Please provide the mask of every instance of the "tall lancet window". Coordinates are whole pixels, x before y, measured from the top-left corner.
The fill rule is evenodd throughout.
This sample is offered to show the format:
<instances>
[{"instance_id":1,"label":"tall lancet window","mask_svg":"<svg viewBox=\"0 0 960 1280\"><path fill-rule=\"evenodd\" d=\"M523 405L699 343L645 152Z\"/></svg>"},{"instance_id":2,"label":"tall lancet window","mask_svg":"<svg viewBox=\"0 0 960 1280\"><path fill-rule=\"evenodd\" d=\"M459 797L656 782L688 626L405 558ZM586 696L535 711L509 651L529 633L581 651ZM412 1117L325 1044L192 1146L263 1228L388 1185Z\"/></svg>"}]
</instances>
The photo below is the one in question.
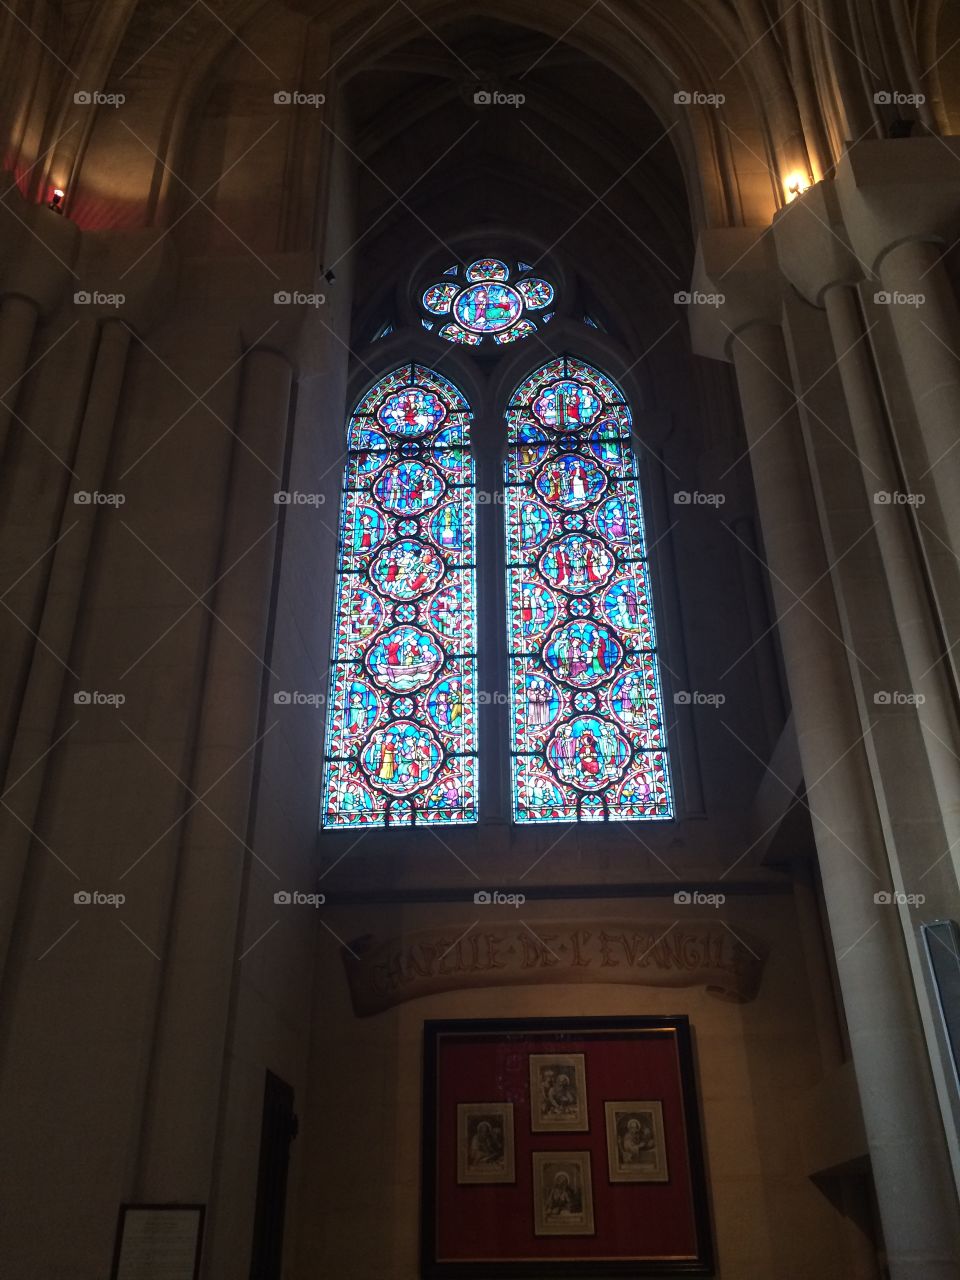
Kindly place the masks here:
<instances>
[{"instance_id":1,"label":"tall lancet window","mask_svg":"<svg viewBox=\"0 0 960 1280\"><path fill-rule=\"evenodd\" d=\"M514 820L523 823L581 820L647 820L673 817L652 602L636 461L631 444L631 413L623 395L610 379L576 358L552 360L520 385L507 407L506 516L508 633L511 669L511 734Z\"/></svg>"},{"instance_id":2,"label":"tall lancet window","mask_svg":"<svg viewBox=\"0 0 960 1280\"><path fill-rule=\"evenodd\" d=\"M452 383L425 367L410 363L384 377L362 398L349 421L341 526L322 818L327 828L421 824L457 824L477 821L476 597L474 464L469 445L470 405Z\"/></svg>"}]
</instances>

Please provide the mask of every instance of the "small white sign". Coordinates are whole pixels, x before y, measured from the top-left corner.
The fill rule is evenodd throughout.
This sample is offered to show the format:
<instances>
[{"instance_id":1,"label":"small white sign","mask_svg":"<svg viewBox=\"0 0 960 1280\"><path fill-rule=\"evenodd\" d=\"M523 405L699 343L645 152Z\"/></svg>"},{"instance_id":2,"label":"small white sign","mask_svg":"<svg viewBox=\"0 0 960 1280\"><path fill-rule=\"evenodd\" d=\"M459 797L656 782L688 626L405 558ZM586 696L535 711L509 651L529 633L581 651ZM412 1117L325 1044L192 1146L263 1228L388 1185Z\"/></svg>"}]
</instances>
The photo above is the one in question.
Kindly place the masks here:
<instances>
[{"instance_id":1,"label":"small white sign","mask_svg":"<svg viewBox=\"0 0 960 1280\"><path fill-rule=\"evenodd\" d=\"M114 1273L115 1280L195 1280L198 1274L203 1214L202 1206L129 1206L124 1206Z\"/></svg>"}]
</instances>

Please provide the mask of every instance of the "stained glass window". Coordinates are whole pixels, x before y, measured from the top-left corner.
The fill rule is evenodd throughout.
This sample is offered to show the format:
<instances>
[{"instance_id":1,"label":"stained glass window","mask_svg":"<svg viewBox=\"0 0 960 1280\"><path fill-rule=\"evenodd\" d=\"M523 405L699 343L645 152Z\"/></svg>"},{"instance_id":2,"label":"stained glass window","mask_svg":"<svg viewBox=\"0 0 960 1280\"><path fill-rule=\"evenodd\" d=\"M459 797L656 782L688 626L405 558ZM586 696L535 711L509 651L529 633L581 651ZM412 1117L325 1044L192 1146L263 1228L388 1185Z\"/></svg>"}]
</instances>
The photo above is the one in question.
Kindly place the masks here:
<instances>
[{"instance_id":1,"label":"stained glass window","mask_svg":"<svg viewBox=\"0 0 960 1280\"><path fill-rule=\"evenodd\" d=\"M488 257L476 260L465 267L454 265L443 271L443 279L429 285L421 295L420 304L429 317L443 317L446 322L436 331L447 341L477 347L488 338L500 346L527 336L552 319L556 312L544 310L555 302L556 290L551 282L535 274L532 264Z\"/></svg>"},{"instance_id":2,"label":"stained glass window","mask_svg":"<svg viewBox=\"0 0 960 1280\"><path fill-rule=\"evenodd\" d=\"M452 383L429 369L411 363L382 378L359 402L349 423L341 524L324 783L323 825L330 828L477 821L477 734L474 462L469 447L470 406Z\"/></svg>"},{"instance_id":3,"label":"stained glass window","mask_svg":"<svg viewBox=\"0 0 960 1280\"><path fill-rule=\"evenodd\" d=\"M511 671L511 742L515 822L667 819L673 815L653 613L636 461L630 441L632 414L615 383L583 362L569 357L553 360L519 386L507 409L506 515L508 631Z\"/></svg>"}]
</instances>

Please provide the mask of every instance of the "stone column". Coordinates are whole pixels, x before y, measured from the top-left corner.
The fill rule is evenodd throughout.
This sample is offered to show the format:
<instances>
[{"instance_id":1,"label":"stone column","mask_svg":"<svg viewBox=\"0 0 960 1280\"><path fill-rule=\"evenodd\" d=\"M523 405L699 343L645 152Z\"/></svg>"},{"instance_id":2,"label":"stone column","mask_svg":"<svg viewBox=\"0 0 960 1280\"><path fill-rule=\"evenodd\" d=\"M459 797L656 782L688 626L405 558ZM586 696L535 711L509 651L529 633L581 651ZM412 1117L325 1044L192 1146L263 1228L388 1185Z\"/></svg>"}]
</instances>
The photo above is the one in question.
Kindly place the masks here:
<instances>
[{"instance_id":1,"label":"stone column","mask_svg":"<svg viewBox=\"0 0 960 1280\"><path fill-rule=\"evenodd\" d=\"M737 541L737 551L745 605L752 635L762 638L755 644L751 656L756 673L758 694L767 741L768 750L772 751L778 740L786 719L781 695L782 683L770 618L768 601L765 593L759 554L757 547L753 519L742 513L731 520L730 527Z\"/></svg>"},{"instance_id":2,"label":"stone column","mask_svg":"<svg viewBox=\"0 0 960 1280\"><path fill-rule=\"evenodd\" d=\"M902 493L908 483L897 462L898 442L888 424L857 290L861 268L847 241L837 191L825 182L801 198L812 209L787 210L778 220L775 236L784 273L808 301L825 309L864 485L873 509L873 522L912 693L922 697L920 723L940 813L955 872L960 868L960 726L958 722L956 669L936 599L925 584L918 545L923 533L911 533L911 508L873 501L875 495ZM935 337L927 331L925 344L914 331L914 308L894 306L895 326L897 313L920 347L938 347ZM941 380L929 398L949 395L949 383ZM910 370L914 356L903 351L905 367ZM926 351L923 357L936 364L940 356Z\"/></svg>"},{"instance_id":3,"label":"stone column","mask_svg":"<svg viewBox=\"0 0 960 1280\"><path fill-rule=\"evenodd\" d=\"M0 458L4 456L10 420L16 407L19 384L24 376L38 318L38 308L32 300L16 295L7 295L0 306Z\"/></svg>"},{"instance_id":4,"label":"stone column","mask_svg":"<svg viewBox=\"0 0 960 1280\"><path fill-rule=\"evenodd\" d=\"M0 309L0 458L3 457L12 412L16 407L18 385L25 373L37 325L41 318L51 316L61 304L65 293L76 284L77 277L71 266L78 252L79 232L73 224L43 206L24 203L18 192L8 190L0 198L3 207L0 211L0 294L3 300Z\"/></svg>"},{"instance_id":5,"label":"stone column","mask_svg":"<svg viewBox=\"0 0 960 1280\"><path fill-rule=\"evenodd\" d=\"M904 513L885 504L876 512L875 529L897 620L913 693L924 697L921 719L941 815L955 868L960 866L960 735L950 692L940 664L945 652L931 625L930 601L924 595L917 554ZM898 492L901 485L885 435L884 420L856 292L845 284L834 284L825 291L824 301L856 442L868 491Z\"/></svg>"},{"instance_id":6,"label":"stone column","mask_svg":"<svg viewBox=\"0 0 960 1280\"><path fill-rule=\"evenodd\" d=\"M215 594L195 759L188 786L195 796L207 796L204 804L194 805L186 822L175 875L170 925L134 1193L139 1200L210 1202L231 1015L238 970L243 911L256 851L250 848L258 745L268 728L261 710L268 672L265 663L278 524L284 509L273 496L280 489L293 373L288 359L272 351L254 350L245 357L240 408L217 590ZM275 875L263 887L282 888Z\"/></svg>"},{"instance_id":7,"label":"stone column","mask_svg":"<svg viewBox=\"0 0 960 1280\"><path fill-rule=\"evenodd\" d=\"M956 567L960 549L960 435L960 311L941 258L960 233L960 139L920 138L856 144L844 157L837 171L836 196L846 235L864 276L879 279L879 291L890 295L890 314L917 420L927 465Z\"/></svg>"},{"instance_id":8,"label":"stone column","mask_svg":"<svg viewBox=\"0 0 960 1280\"><path fill-rule=\"evenodd\" d=\"M845 653L837 638L841 630L811 486L787 354L779 324L781 306L771 245L748 230L704 234L698 253L696 286L706 292L738 293L712 318L703 307L694 314L694 346L699 352L733 359L738 379L760 515L842 992L893 1280L956 1280L960 1273L960 1221L922 1030L898 916L874 902L874 892L888 880L884 844Z\"/></svg>"},{"instance_id":9,"label":"stone column","mask_svg":"<svg viewBox=\"0 0 960 1280\"><path fill-rule=\"evenodd\" d=\"M936 242L916 239L893 245L884 254L878 264L883 290L891 297L890 312L925 447L931 479L936 490L954 554L960 554L960 443L960 311L942 261L946 246Z\"/></svg>"},{"instance_id":10,"label":"stone column","mask_svg":"<svg viewBox=\"0 0 960 1280\"><path fill-rule=\"evenodd\" d=\"M0 863L0 980L5 966L25 871L46 774L45 768L34 767L52 747L67 674L57 655L69 654L78 616L99 507L74 501L75 493L100 489L106 469L131 337L129 328L118 320L107 320L102 327L74 468L75 479L67 494L51 565L50 576L19 720L6 774L10 808L0 808L0 845L5 851Z\"/></svg>"}]
</instances>

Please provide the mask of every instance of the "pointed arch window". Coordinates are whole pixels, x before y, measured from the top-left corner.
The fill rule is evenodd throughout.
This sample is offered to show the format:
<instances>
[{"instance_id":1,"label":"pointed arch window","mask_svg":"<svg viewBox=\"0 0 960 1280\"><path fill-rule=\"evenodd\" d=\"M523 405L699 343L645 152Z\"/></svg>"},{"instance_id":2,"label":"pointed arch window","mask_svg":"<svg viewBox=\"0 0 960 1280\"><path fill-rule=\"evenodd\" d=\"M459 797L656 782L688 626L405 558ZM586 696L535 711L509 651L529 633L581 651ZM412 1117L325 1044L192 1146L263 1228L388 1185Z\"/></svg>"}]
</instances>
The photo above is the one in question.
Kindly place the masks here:
<instances>
[{"instance_id":1,"label":"pointed arch window","mask_svg":"<svg viewBox=\"0 0 960 1280\"><path fill-rule=\"evenodd\" d=\"M520 823L584 820L647 820L673 817L652 600L630 409L618 387L601 372L569 356L552 361L521 383L507 409L508 448L505 466L508 637L511 671L511 737L513 816Z\"/></svg>"},{"instance_id":2,"label":"pointed arch window","mask_svg":"<svg viewBox=\"0 0 960 1280\"><path fill-rule=\"evenodd\" d=\"M477 761L475 472L469 437L471 414L467 400L451 382L419 364L408 364L383 377L359 402L349 422L341 519L323 798L323 825L328 828L468 823L477 821Z\"/></svg>"}]
</instances>

